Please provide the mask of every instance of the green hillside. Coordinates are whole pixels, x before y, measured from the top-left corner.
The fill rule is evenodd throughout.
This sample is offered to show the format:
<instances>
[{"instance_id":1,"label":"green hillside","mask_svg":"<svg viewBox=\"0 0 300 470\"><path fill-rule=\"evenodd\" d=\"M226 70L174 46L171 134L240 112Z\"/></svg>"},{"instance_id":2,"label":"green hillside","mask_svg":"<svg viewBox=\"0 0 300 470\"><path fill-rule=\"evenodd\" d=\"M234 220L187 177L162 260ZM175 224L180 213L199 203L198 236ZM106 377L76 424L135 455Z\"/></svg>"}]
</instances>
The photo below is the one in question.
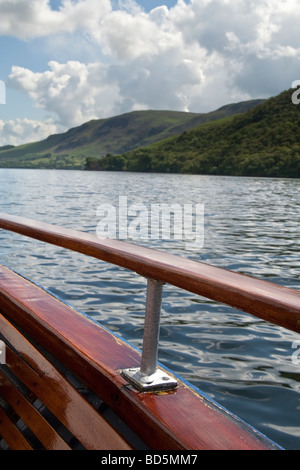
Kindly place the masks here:
<instances>
[{"instance_id":1,"label":"green hillside","mask_svg":"<svg viewBox=\"0 0 300 470\"><path fill-rule=\"evenodd\" d=\"M94 120L72 129L64 133L50 136L45 140L15 147L9 146L0 147L0 167L45 168L74 168L83 169L87 158L97 159L109 154L115 155L124 153L137 148L149 145L194 128L202 123L241 113L261 102L261 100L250 101L227 105L213 112L203 114L168 111L137 111L106 119Z\"/></svg>"},{"instance_id":2,"label":"green hillside","mask_svg":"<svg viewBox=\"0 0 300 470\"><path fill-rule=\"evenodd\" d=\"M107 170L170 172L247 176L300 177L300 107L292 103L291 97L294 90L287 90L275 97L269 99L240 115L205 123L190 131L185 131L181 135L168 139L163 142L129 152L117 157L109 156L98 162L98 169ZM96 162L87 161L87 169L97 168Z\"/></svg>"}]
</instances>

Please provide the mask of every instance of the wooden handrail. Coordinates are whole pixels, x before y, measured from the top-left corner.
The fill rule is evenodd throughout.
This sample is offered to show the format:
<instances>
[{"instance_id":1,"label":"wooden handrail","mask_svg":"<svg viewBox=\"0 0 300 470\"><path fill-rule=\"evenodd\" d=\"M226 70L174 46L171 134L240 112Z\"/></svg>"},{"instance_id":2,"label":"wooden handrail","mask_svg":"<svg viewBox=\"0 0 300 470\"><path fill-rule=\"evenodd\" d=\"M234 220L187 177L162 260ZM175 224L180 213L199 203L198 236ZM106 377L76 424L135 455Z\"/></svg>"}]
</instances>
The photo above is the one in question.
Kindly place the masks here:
<instances>
[{"instance_id":1,"label":"wooden handrail","mask_svg":"<svg viewBox=\"0 0 300 470\"><path fill-rule=\"evenodd\" d=\"M300 333L300 292L262 280L231 271L156 250L117 240L105 239L99 239L96 235L31 220L21 217L0 213L0 228L77 252L126 268L143 276L165 282L202 296L231 306L265 320Z\"/></svg>"},{"instance_id":2,"label":"wooden handrail","mask_svg":"<svg viewBox=\"0 0 300 470\"><path fill-rule=\"evenodd\" d=\"M277 445L254 429L177 376L177 387L170 392L158 393L141 393L129 384L119 371L129 366L138 366L141 361L141 353L112 332L18 274L0 264L0 331L7 344L5 366L2 370L7 380L17 387L30 404L39 397L38 412L54 426L52 412L58 418L54 430L61 431L60 421L71 431L71 435L64 434L72 448L77 447L72 436L78 435L78 430L93 446L98 441L97 448L122 449L132 446L143 449L146 444L151 450L256 450L279 449ZM46 427L36 429L39 424L35 417L24 409L19 397L12 403L14 396L0 402L0 435L15 450L19 442L15 434L20 428L16 422L16 413L28 424L42 443L42 434L49 444L51 436ZM74 397L74 391L62 384L66 379L80 386L75 389L85 397L94 395L92 403L97 404L99 398L104 406L96 407L93 412L101 415L94 418ZM109 432L101 431L100 416L106 417L115 428ZM0 396L4 398L6 382L2 380L0 373ZM69 372L62 378L58 377L62 371ZM124 442L115 434L121 431ZM60 364L57 371L50 369ZM167 373L164 367L160 365L162 372Z\"/></svg>"}]
</instances>

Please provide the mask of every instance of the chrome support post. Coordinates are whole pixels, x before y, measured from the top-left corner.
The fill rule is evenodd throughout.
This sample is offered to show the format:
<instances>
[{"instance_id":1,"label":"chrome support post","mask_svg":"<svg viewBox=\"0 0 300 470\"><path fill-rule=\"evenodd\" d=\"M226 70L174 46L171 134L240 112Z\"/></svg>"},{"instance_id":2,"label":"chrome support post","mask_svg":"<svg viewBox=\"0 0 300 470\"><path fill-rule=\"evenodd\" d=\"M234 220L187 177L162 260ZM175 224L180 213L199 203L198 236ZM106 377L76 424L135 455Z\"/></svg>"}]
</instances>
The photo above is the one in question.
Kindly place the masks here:
<instances>
[{"instance_id":1,"label":"chrome support post","mask_svg":"<svg viewBox=\"0 0 300 470\"><path fill-rule=\"evenodd\" d=\"M158 346L160 327L161 308L162 298L163 283L159 281L148 279L147 287L146 308L144 328L143 345L141 365L141 374L148 376L152 375L156 370L158 351Z\"/></svg>"},{"instance_id":2,"label":"chrome support post","mask_svg":"<svg viewBox=\"0 0 300 470\"><path fill-rule=\"evenodd\" d=\"M141 368L132 368L123 370L122 375L137 388L142 391L149 391L173 389L177 384L176 380L166 374L157 368L158 346L160 326L161 307L162 297L163 282L152 279L148 279L147 288L146 307L143 342Z\"/></svg>"}]
</instances>

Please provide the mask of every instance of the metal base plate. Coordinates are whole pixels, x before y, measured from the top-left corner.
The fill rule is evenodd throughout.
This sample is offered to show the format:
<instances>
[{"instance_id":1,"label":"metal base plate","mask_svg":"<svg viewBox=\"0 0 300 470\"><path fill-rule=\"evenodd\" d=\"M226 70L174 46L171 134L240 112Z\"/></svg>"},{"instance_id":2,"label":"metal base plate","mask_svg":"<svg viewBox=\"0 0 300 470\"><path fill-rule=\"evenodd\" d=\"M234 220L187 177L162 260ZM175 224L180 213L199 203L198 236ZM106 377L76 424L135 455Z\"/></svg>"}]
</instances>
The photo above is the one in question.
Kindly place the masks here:
<instances>
[{"instance_id":1,"label":"metal base plate","mask_svg":"<svg viewBox=\"0 0 300 470\"><path fill-rule=\"evenodd\" d=\"M124 369L122 372L123 377L125 378L138 389L141 391L152 391L169 390L174 389L177 385L177 381L173 378L169 376L163 371L157 369L155 373L149 376L144 375L140 372L140 368L130 368L128 369Z\"/></svg>"}]
</instances>

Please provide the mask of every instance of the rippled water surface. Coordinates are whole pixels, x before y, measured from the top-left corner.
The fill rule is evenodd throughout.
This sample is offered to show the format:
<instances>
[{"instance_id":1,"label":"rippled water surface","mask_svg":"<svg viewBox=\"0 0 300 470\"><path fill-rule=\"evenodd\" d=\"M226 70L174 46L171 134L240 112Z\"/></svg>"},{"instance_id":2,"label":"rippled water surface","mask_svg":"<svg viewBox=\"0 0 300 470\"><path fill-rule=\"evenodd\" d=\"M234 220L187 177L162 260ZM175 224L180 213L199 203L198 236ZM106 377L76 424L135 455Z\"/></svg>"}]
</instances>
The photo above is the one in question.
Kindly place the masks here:
<instances>
[{"instance_id":1,"label":"rippled water surface","mask_svg":"<svg viewBox=\"0 0 300 470\"><path fill-rule=\"evenodd\" d=\"M0 169L0 211L94 233L99 221L98 207L106 202L118 208L119 196L126 196L129 204L142 204L147 207L154 203L204 204L204 245L188 240L132 240L134 242L264 279L300 290L299 252L300 180L150 174ZM166 285L164 291L159 356L160 361L287 449L300 449L300 365L292 362L294 340L300 339L298 335L228 307ZM146 280L135 274L114 266L10 233L1 231L1 262L42 285L139 347L142 343Z\"/></svg>"}]
</instances>

